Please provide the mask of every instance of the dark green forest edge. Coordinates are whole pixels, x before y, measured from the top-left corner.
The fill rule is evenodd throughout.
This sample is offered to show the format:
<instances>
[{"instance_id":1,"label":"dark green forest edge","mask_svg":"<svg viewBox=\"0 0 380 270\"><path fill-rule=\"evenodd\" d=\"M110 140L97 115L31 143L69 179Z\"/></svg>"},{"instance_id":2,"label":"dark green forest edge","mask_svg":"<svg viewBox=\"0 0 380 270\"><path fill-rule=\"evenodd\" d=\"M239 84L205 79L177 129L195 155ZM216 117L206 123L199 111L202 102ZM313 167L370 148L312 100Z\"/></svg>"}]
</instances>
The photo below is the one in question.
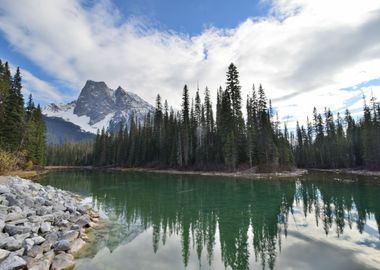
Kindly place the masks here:
<instances>
[{"instance_id":1,"label":"dark green forest edge","mask_svg":"<svg viewBox=\"0 0 380 270\"><path fill-rule=\"evenodd\" d=\"M198 88L194 99L190 99L186 84L183 90L181 111L176 111L157 95L155 113L147 114L143 123L136 121L133 116L128 126L120 126L119 132L112 134L104 130L98 132L95 142L76 144L68 142L62 145L47 145L45 150L45 129L39 106L35 107L30 96L28 104L25 109L21 89L21 76L18 68L14 78L10 74L8 64L1 64L0 113L0 147L2 155L16 157L18 166L27 164L71 166L94 165L92 166L144 167L164 169L233 171L254 168L256 172L268 172L292 170L295 166L305 168L363 168L371 170L380 170L380 104L372 97L368 105L364 100L364 117L355 120L347 109L343 119L338 112L335 120L330 109L326 108L323 116L314 108L312 121L307 120L307 127L297 125L296 133L288 131L286 124L282 125L274 112L261 84L256 90L254 85L251 92L247 98L245 119L243 119L241 89L238 70L232 62L227 69L225 90L221 87L217 90L216 113L214 114L209 89L205 89L203 99Z\"/></svg>"},{"instance_id":2,"label":"dark green forest edge","mask_svg":"<svg viewBox=\"0 0 380 270\"><path fill-rule=\"evenodd\" d=\"M35 106L30 94L26 107L22 93L22 89L20 69L18 68L12 77L8 63L3 64L0 59L0 173L7 171L18 169L32 169L34 165L44 165L46 161L45 158L45 124L43 120L40 106Z\"/></svg>"}]
</instances>

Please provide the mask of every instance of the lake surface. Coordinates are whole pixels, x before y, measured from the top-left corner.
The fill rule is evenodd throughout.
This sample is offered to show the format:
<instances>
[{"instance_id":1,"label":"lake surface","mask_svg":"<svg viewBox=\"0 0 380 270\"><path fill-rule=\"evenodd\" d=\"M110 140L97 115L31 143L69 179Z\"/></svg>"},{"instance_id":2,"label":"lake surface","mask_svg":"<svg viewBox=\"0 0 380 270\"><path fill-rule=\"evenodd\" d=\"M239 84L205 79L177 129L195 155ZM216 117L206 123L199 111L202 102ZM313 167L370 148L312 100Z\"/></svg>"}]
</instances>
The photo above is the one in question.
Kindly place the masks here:
<instances>
[{"instance_id":1,"label":"lake surface","mask_svg":"<svg viewBox=\"0 0 380 270\"><path fill-rule=\"evenodd\" d=\"M81 194L110 219L110 225L95 231L96 239L78 261L76 269L246 269L380 269L380 182L362 177L322 173L314 173L292 179L266 180L251 180L234 178L123 172L72 172L51 173L42 177L41 184L50 185Z\"/></svg>"}]
</instances>

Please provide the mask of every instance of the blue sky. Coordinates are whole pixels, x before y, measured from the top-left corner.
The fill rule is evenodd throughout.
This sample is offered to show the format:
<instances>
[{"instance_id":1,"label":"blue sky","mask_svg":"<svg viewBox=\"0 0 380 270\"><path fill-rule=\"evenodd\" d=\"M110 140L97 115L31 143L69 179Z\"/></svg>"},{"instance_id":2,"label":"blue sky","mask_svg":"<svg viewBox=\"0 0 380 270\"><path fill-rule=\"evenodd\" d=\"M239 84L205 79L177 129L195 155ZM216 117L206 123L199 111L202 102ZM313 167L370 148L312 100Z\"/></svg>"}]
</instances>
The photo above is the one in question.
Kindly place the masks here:
<instances>
[{"instance_id":1,"label":"blue sky","mask_svg":"<svg viewBox=\"0 0 380 270\"><path fill-rule=\"evenodd\" d=\"M268 5L263 2L251 0L223 1L211 0L179 0L175 1L171 0L126 0L128 1L119 0L114 3L119 9L125 18L133 16L144 18L156 27L160 28L173 30L179 32L190 35L196 35L201 33L204 29L209 27L224 28L232 28L236 27L250 17L264 16L268 10Z\"/></svg>"},{"instance_id":2,"label":"blue sky","mask_svg":"<svg viewBox=\"0 0 380 270\"><path fill-rule=\"evenodd\" d=\"M20 66L22 70L25 94L32 93L37 101L44 105L51 102L66 102L76 99L87 79L104 81L112 88L119 86L136 93L153 104L157 92L175 107L179 106L181 93L184 83L188 84L193 93L199 83L202 90L208 85L214 98L218 87L224 85L226 68L230 62L235 62L240 72L243 98L249 93L253 84L262 84L282 118L291 119L289 125L295 124L294 120L305 118L315 105L321 111L327 106L336 111L348 108L359 113L362 106L362 95L374 95L379 98L380 42L380 2L376 0L348 1L338 0L282 0L236 1L132 0L128 1L116 0L91 1L87 0L34 0L0 0L0 58L9 62L13 67Z\"/></svg>"}]
</instances>

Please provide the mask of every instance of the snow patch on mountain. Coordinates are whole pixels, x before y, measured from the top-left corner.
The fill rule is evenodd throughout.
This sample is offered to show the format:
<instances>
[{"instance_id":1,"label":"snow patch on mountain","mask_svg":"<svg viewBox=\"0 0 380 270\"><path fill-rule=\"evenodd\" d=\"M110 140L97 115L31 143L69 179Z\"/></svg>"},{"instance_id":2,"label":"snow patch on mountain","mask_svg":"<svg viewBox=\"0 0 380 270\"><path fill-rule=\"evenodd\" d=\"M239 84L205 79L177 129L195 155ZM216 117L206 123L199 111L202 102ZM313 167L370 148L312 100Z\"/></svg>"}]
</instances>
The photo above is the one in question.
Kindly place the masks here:
<instances>
[{"instance_id":1,"label":"snow patch on mountain","mask_svg":"<svg viewBox=\"0 0 380 270\"><path fill-rule=\"evenodd\" d=\"M48 104L43 110L43 114L49 117L57 117L74 124L78 126L84 131L94 133L103 128L109 131L116 131L122 125L128 127L133 117L138 122L142 123L146 114L154 112L154 107L135 94L127 91L120 87L115 90L110 89L104 82L87 81L80 94L77 100L66 104Z\"/></svg>"},{"instance_id":2,"label":"snow patch on mountain","mask_svg":"<svg viewBox=\"0 0 380 270\"><path fill-rule=\"evenodd\" d=\"M94 133L96 133L98 128L89 124L90 120L91 119L87 116L78 116L73 112L74 108L75 107L62 107L58 105L54 104L49 104L48 106L43 109L43 114L49 117L56 117L61 118L66 121L74 124L80 127L82 131ZM106 124L103 121L102 124Z\"/></svg>"}]
</instances>

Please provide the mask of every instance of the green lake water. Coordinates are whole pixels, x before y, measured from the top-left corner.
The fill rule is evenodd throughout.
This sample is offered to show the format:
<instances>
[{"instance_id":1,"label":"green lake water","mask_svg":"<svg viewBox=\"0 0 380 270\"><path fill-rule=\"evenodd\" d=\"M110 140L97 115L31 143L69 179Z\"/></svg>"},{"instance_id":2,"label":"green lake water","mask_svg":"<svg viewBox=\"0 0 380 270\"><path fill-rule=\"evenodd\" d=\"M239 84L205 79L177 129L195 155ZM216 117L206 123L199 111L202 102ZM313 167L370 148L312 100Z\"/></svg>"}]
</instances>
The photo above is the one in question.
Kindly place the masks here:
<instances>
[{"instance_id":1,"label":"green lake water","mask_svg":"<svg viewBox=\"0 0 380 270\"><path fill-rule=\"evenodd\" d=\"M228 269L380 269L380 180L362 177L324 173L314 173L291 179L251 180L234 178L123 172L74 171L51 173L40 178L42 185L51 185L80 194L110 220L110 224L95 231L95 240L77 261L77 269Z\"/></svg>"}]
</instances>

